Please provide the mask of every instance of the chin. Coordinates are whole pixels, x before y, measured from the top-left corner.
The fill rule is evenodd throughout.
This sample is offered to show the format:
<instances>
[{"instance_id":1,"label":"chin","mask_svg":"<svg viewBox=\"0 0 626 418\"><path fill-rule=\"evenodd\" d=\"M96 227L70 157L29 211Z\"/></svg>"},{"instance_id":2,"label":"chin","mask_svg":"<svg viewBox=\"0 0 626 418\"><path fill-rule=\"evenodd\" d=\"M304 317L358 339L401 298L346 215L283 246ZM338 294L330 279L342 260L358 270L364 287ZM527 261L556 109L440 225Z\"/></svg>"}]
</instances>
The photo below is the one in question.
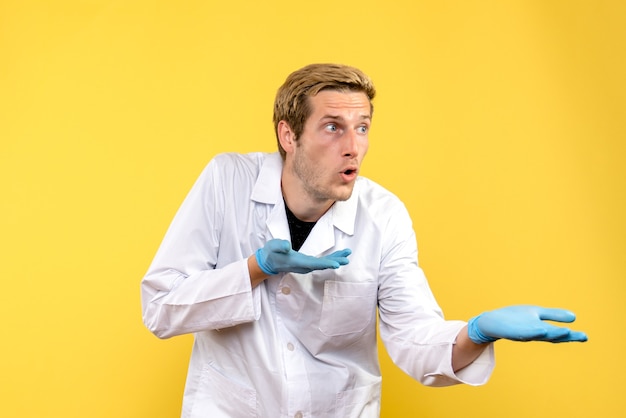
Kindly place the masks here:
<instances>
[{"instance_id":1,"label":"chin","mask_svg":"<svg viewBox=\"0 0 626 418\"><path fill-rule=\"evenodd\" d=\"M352 186L347 190L343 190L340 192L336 193L336 195L334 199L336 201L344 201L348 200L351 196L353 192L353 186Z\"/></svg>"}]
</instances>

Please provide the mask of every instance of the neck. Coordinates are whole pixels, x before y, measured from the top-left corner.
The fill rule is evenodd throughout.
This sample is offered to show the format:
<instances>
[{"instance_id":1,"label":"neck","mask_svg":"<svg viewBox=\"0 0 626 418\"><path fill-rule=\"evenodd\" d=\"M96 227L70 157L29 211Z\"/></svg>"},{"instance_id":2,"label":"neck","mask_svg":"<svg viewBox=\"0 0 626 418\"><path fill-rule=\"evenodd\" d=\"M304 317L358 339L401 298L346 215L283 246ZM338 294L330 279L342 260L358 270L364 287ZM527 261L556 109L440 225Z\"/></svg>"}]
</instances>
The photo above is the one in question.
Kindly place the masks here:
<instances>
[{"instance_id":1,"label":"neck","mask_svg":"<svg viewBox=\"0 0 626 418\"><path fill-rule=\"evenodd\" d=\"M334 201L326 199L324 200L316 199L308 194L297 182L293 177L286 176L283 170L283 175L281 181L281 187L284 200L291 211L299 220L306 222L316 222L323 216L334 203Z\"/></svg>"},{"instance_id":2,"label":"neck","mask_svg":"<svg viewBox=\"0 0 626 418\"><path fill-rule=\"evenodd\" d=\"M313 201L304 193L292 194L287 191L285 187L283 187L283 196L287 205L294 215L300 220L306 222L316 222L327 212L334 203L334 201L329 201L317 202Z\"/></svg>"}]
</instances>

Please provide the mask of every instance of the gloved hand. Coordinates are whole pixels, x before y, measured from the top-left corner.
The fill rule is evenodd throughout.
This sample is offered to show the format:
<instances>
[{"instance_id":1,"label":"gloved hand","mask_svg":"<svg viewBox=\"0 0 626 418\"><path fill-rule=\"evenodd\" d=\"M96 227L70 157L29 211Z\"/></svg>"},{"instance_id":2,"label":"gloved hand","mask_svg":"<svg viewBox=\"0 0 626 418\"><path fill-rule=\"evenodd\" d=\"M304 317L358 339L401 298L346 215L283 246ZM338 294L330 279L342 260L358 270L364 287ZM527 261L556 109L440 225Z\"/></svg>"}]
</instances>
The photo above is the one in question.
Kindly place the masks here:
<instances>
[{"instance_id":1,"label":"gloved hand","mask_svg":"<svg viewBox=\"0 0 626 418\"><path fill-rule=\"evenodd\" d=\"M469 320L468 325L469 339L478 344L492 342L502 338L517 341L544 341L558 343L558 342L587 341L586 333L573 331L566 328L558 327L543 321L548 320L560 322L572 322L576 319L574 313L565 310L526 305L519 306L511 306L483 313Z\"/></svg>"},{"instance_id":2,"label":"gloved hand","mask_svg":"<svg viewBox=\"0 0 626 418\"><path fill-rule=\"evenodd\" d=\"M336 269L349 263L348 257L351 253L351 249L344 249L322 257L316 257L307 255L294 251L287 240L274 239L267 242L265 246L257 250L255 254L258 265L265 274L274 275L280 272L308 273L315 270L331 269Z\"/></svg>"}]
</instances>

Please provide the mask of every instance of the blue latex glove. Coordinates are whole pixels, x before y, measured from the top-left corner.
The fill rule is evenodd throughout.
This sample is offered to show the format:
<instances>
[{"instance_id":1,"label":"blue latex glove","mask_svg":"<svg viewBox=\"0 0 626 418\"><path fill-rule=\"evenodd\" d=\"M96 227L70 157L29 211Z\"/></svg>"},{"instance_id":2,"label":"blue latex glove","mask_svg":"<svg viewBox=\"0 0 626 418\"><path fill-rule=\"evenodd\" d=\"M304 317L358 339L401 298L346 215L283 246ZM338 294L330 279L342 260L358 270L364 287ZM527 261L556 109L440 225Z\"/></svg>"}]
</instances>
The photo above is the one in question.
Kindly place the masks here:
<instances>
[{"instance_id":1,"label":"blue latex glove","mask_svg":"<svg viewBox=\"0 0 626 418\"><path fill-rule=\"evenodd\" d=\"M517 341L544 341L557 343L562 342L582 342L587 341L586 333L573 331L544 322L546 320L569 323L575 321L575 314L567 310L525 305L519 306L511 306L483 313L471 319L468 323L468 330L469 338L474 342L479 344L492 342L502 338Z\"/></svg>"},{"instance_id":2,"label":"blue latex glove","mask_svg":"<svg viewBox=\"0 0 626 418\"><path fill-rule=\"evenodd\" d=\"M274 239L267 242L265 246L257 250L255 254L258 265L265 274L274 275L280 272L308 273L315 270L332 269L336 269L349 263L348 257L351 253L351 249L344 249L322 257L316 257L303 254L293 250L289 241L277 239Z\"/></svg>"}]
</instances>

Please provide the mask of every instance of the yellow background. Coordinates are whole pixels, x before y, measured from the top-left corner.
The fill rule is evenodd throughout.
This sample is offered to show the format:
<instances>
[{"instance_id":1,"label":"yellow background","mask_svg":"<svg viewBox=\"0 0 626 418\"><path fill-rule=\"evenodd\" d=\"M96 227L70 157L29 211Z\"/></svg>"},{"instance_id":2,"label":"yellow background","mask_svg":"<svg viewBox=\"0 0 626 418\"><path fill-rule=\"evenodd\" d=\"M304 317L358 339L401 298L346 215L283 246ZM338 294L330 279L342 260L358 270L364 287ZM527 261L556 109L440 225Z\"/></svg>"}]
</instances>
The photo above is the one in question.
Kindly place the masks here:
<instances>
[{"instance_id":1,"label":"yellow background","mask_svg":"<svg viewBox=\"0 0 626 418\"><path fill-rule=\"evenodd\" d=\"M365 173L400 196L411 211L420 246L420 261L448 318L467 319L480 311L518 302L570 308L579 315L574 328L589 332L587 344L497 343L497 366L491 381L484 387L424 388L393 367L381 348L384 378L382 417L618 417L624 415L623 377L625 373L626 185L626 8L623 1L372 1L243 1L1 0L0 5L0 280L0 375L1 417L178 417L191 340L189 336L160 341L141 324L139 284L177 207L208 160L219 151L274 151L271 112L274 92L289 72L311 62L342 62L360 67L373 77L379 92Z\"/></svg>"}]
</instances>

